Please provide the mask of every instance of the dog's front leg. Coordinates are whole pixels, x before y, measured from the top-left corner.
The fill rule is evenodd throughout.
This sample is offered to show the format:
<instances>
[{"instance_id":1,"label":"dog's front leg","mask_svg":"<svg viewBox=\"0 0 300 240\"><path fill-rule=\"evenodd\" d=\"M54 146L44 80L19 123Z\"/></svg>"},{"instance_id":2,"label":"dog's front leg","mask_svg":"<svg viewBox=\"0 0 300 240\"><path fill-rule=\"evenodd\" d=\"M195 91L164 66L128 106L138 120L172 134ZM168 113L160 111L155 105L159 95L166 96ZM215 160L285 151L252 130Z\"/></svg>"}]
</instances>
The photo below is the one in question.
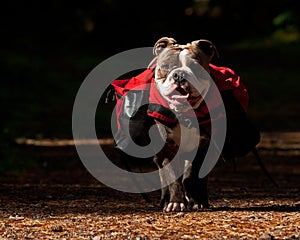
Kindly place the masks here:
<instances>
[{"instance_id":1,"label":"dog's front leg","mask_svg":"<svg viewBox=\"0 0 300 240\"><path fill-rule=\"evenodd\" d=\"M168 185L169 195L169 202L165 204L164 211L169 212L173 212L184 211L186 210L185 203L185 199L184 190L182 185L181 178L177 179L176 180L176 175L175 171L179 170L177 167L173 168L168 158L164 158L162 165L163 166L165 170L164 175L165 173L165 179Z\"/></svg>"},{"instance_id":2,"label":"dog's front leg","mask_svg":"<svg viewBox=\"0 0 300 240\"><path fill-rule=\"evenodd\" d=\"M188 198L188 203L187 207L189 210L193 210L195 211L209 208L208 194L207 185L208 178L207 176L201 179L199 177L195 176L193 177L184 179L183 182L185 188L186 194L187 200Z\"/></svg>"},{"instance_id":3,"label":"dog's front leg","mask_svg":"<svg viewBox=\"0 0 300 240\"><path fill-rule=\"evenodd\" d=\"M185 202L185 198L182 184L181 179L176 179L175 171L180 169L176 168L178 167L173 168L170 162L169 158L165 157L166 155L162 154L158 154L154 157L154 161L157 166L159 170L159 175L162 187L161 192L160 206L162 207L163 211L169 212L174 211L186 211Z\"/></svg>"},{"instance_id":4,"label":"dog's front leg","mask_svg":"<svg viewBox=\"0 0 300 240\"><path fill-rule=\"evenodd\" d=\"M185 172L183 176L183 184L185 189L186 195L188 199L188 203L187 208L190 210L200 210L204 208L209 208L208 195L207 184L208 178L207 176L201 179L198 176L201 165L205 156L205 151L204 153L200 152L201 153L198 153L195 160L190 165L190 161L185 161L189 164L188 165Z\"/></svg>"}]
</instances>

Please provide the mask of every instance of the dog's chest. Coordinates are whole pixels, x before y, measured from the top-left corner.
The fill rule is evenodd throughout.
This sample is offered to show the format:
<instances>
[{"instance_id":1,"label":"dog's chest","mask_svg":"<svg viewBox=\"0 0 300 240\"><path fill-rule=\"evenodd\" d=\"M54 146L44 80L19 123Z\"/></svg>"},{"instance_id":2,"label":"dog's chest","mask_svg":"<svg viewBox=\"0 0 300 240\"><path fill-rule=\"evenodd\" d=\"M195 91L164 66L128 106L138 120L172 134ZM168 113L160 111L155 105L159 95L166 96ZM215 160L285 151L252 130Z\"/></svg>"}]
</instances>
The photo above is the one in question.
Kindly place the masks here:
<instances>
[{"instance_id":1,"label":"dog's chest","mask_svg":"<svg viewBox=\"0 0 300 240\"><path fill-rule=\"evenodd\" d=\"M180 124L179 123L172 127L169 127L159 122L157 122L159 132L162 138L165 139L166 143L173 146L173 147L178 148L183 152L189 152L196 149L197 148L199 148L200 138L201 140L199 129L195 127L191 127L187 128L187 127Z\"/></svg>"}]
</instances>

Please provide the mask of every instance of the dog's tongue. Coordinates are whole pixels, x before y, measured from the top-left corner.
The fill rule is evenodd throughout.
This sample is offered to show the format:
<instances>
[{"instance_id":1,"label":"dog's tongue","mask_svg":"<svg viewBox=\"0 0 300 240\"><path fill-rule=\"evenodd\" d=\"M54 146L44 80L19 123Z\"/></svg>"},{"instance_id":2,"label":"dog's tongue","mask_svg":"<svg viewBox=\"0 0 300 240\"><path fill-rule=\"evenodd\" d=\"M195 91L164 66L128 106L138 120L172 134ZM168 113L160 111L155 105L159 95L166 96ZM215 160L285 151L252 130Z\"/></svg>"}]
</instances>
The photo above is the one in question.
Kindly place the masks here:
<instances>
[{"instance_id":1,"label":"dog's tongue","mask_svg":"<svg viewBox=\"0 0 300 240\"><path fill-rule=\"evenodd\" d=\"M182 103L187 101L189 94L185 94L187 95L173 95L170 100L170 105L171 109L177 109L180 105L181 107Z\"/></svg>"},{"instance_id":2,"label":"dog's tongue","mask_svg":"<svg viewBox=\"0 0 300 240\"><path fill-rule=\"evenodd\" d=\"M181 102L186 101L189 96L189 94L185 94L187 95L174 95L172 96L172 100L176 101L180 103Z\"/></svg>"},{"instance_id":3,"label":"dog's tongue","mask_svg":"<svg viewBox=\"0 0 300 240\"><path fill-rule=\"evenodd\" d=\"M176 112L181 111L183 111L186 106L187 105L183 102L186 102L187 104L187 100L189 96L189 94L185 94L187 95L172 95L169 99L170 108L175 110Z\"/></svg>"}]
</instances>

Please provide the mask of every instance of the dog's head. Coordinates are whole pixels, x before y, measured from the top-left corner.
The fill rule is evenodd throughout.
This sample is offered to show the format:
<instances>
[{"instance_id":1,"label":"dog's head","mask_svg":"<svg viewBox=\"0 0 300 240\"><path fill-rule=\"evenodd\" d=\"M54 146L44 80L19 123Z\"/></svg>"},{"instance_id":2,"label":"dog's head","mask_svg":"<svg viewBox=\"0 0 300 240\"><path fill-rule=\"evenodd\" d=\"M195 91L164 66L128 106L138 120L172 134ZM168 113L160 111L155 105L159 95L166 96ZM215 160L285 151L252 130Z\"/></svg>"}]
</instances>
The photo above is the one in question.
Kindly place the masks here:
<instances>
[{"instance_id":1,"label":"dog's head","mask_svg":"<svg viewBox=\"0 0 300 240\"><path fill-rule=\"evenodd\" d=\"M177 44L175 39L166 37L162 37L154 44L153 52L156 57L155 83L161 95L169 104L170 108L177 112L184 112L190 109L190 105L194 109L198 108L208 91L211 84L208 78L203 76L203 71L209 72L209 64L213 57L218 54L214 44L207 40L199 40L183 45ZM197 90L195 85L198 85ZM199 92L199 85L201 90Z\"/></svg>"}]
</instances>

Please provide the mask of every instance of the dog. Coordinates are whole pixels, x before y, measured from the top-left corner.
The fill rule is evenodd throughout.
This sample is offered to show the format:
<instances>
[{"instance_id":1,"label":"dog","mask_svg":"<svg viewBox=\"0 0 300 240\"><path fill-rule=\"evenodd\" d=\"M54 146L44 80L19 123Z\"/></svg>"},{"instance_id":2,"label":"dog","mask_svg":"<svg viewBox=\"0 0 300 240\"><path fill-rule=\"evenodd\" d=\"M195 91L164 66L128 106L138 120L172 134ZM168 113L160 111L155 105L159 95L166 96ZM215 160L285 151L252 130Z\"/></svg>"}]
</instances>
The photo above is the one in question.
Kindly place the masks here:
<instances>
[{"instance_id":1,"label":"dog","mask_svg":"<svg viewBox=\"0 0 300 240\"><path fill-rule=\"evenodd\" d=\"M204 208L209 208L207 181L207 176L202 179L198 177L199 172L210 142L210 124L201 127L201 136L196 126L186 126L179 121L170 123L160 119L155 118L155 122L158 128L159 133L164 140L165 138L165 144L161 151L155 154L153 160L159 170L160 180L163 187L161 191L160 205L164 212L177 212L191 210L200 210ZM154 86L171 111L180 116L183 116L190 111L196 110L203 102L210 89L211 83L208 79L203 79L199 74L203 69L209 73L209 62L218 54L214 44L207 40L198 40L183 45L177 44L175 39L167 37L161 37L155 44L153 48L156 64L154 78ZM200 81L201 85L200 93L193 84L193 81ZM184 172L182 176L176 179L175 175L176 171L181 171L184 167ZM190 151L196 151L196 155L194 159L188 159ZM174 167L170 164L175 156L180 158ZM184 130L186 137L180 136ZM160 171L163 168L167 168L165 172Z\"/></svg>"},{"instance_id":2,"label":"dog","mask_svg":"<svg viewBox=\"0 0 300 240\"><path fill-rule=\"evenodd\" d=\"M117 79L113 81L112 86L116 92L117 106L117 112L118 130L115 136L115 147L125 161L146 162L135 156L132 146L150 146L150 157L146 159L151 162L158 171L161 184L161 195L160 204L163 210L167 212L193 210L199 210L209 207L207 183L209 177L198 178L200 172L203 176L202 167L203 163L207 164L206 155L211 156L209 150L213 149L214 157L221 157L228 160L243 156L253 150L260 140L260 134L258 130L247 117L248 102L249 98L247 88L240 80L240 76L230 68L216 66L211 63L214 57L220 57L213 42L203 39L194 41L182 45L177 43L175 39L167 37L162 37L154 45L153 50L154 58L145 71L136 76L131 77L121 81ZM213 140L222 135L225 126L221 125L212 129L213 123L222 122L226 118L226 133L224 145ZM151 136L159 136L152 141L150 137L150 130L154 125L156 133ZM127 91L135 85L140 86L138 91ZM206 103L213 103L209 110ZM141 107L139 103L144 103Z\"/></svg>"}]
</instances>

